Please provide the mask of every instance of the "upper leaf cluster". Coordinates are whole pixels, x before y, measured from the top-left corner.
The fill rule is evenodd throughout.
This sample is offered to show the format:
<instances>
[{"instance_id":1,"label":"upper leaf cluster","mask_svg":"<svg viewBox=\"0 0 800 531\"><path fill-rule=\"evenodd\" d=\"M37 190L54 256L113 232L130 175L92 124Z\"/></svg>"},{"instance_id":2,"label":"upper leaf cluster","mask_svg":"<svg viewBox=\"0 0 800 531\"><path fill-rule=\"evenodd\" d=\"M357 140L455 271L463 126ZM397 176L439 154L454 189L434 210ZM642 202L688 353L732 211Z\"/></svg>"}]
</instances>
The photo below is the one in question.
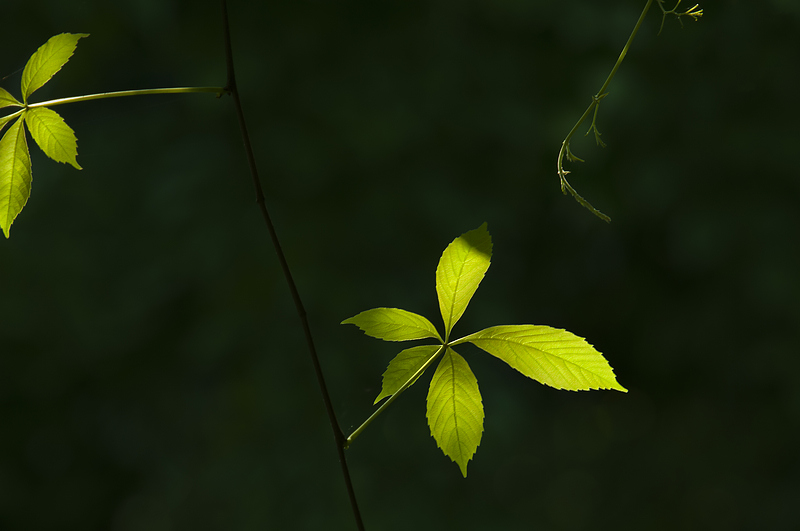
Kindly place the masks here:
<instances>
[{"instance_id":1,"label":"upper leaf cluster","mask_svg":"<svg viewBox=\"0 0 800 531\"><path fill-rule=\"evenodd\" d=\"M0 227L7 238L10 234L10 227L27 202L30 195L32 176L30 157L23 123L27 125L28 131L45 154L57 162L69 163L77 169L82 169L77 162L77 141L74 132L56 112L46 107L29 103L29 97L51 79L71 57L79 39L89 35L64 33L51 38L32 55L24 68L21 80L22 102L0 87L0 108L15 107L21 109L0 118L0 132L10 123L14 122L0 140Z\"/></svg>"},{"instance_id":2,"label":"upper leaf cluster","mask_svg":"<svg viewBox=\"0 0 800 531\"><path fill-rule=\"evenodd\" d=\"M438 356L442 356L430 384L427 399L427 416L432 435L445 454L457 463L465 477L468 462L477 450L483 431L484 410L477 381L468 364L452 347L470 342L526 376L554 388L570 390L611 389L627 392L617 381L612 369L603 356L583 339L567 331L546 326L528 325L494 326L452 341L450 335L453 327L463 314L490 265L492 250L491 238L485 223L478 228L455 239L443 252L436 270L436 288L444 329L443 337L426 317L404 310L395 308L374 308L345 320L342 324L354 324L368 335L387 341L403 341L434 338L439 344L418 346L403 350L390 362L383 376L382 389L374 403L400 393L414 383Z\"/></svg>"}]
</instances>

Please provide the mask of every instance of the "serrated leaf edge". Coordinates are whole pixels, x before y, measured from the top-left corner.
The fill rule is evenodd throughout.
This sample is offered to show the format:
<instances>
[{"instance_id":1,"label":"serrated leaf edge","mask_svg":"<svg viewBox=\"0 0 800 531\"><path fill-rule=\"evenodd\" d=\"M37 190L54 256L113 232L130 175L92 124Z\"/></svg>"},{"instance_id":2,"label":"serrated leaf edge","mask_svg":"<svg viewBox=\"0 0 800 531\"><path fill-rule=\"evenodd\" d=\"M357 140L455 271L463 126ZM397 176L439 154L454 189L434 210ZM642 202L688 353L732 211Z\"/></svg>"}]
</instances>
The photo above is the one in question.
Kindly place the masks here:
<instances>
[{"instance_id":1,"label":"serrated leaf edge","mask_svg":"<svg viewBox=\"0 0 800 531\"><path fill-rule=\"evenodd\" d=\"M27 104L29 98L33 93L51 80L56 73L58 73L74 54L78 41L82 38L88 37L90 34L80 34L62 33L52 37L35 51L29 59L24 68L21 80L21 90L23 98L23 103ZM59 49L71 48L69 52L58 67L53 70L46 78L41 80L34 80L50 57L54 56ZM47 46L56 46L55 39L64 36L74 37L74 39L67 40L58 48L54 50L48 50ZM49 52L49 57L43 57L44 52ZM28 68L37 70L31 73ZM36 64L35 61L41 61L42 64Z\"/></svg>"},{"instance_id":2,"label":"serrated leaf edge","mask_svg":"<svg viewBox=\"0 0 800 531\"><path fill-rule=\"evenodd\" d=\"M505 363L522 374L552 388L572 391L610 389L627 392L625 388L619 384L612 368L605 357L583 338L569 331L544 325L499 325L476 332L453 342L453 345L469 342ZM570 386L554 385L554 379L540 362L536 360L539 370L534 369L527 372L505 358L509 357L504 353L499 354L481 345L475 341L498 342L506 343L510 347L520 347L541 352L546 362L557 368L554 359L564 364L571 378L587 380L593 379L603 381L605 385ZM596 356L605 367L611 377L598 373L550 350L546 350L519 340L519 336L514 335L510 338L501 335L517 334L526 331L541 330L540 336L556 334L567 337L559 340L547 341L537 341L536 344L553 343L559 344L559 350L566 350L578 348L586 352L581 355ZM559 377L565 380L563 373L559 370ZM521 356L515 356L519 359L524 360ZM589 379L586 374L592 375Z\"/></svg>"},{"instance_id":3,"label":"serrated leaf edge","mask_svg":"<svg viewBox=\"0 0 800 531\"><path fill-rule=\"evenodd\" d=\"M0 225L6 238L10 238L10 229L16 218L23 209L29 199L32 183L32 172L29 151L22 118L19 118L0 139L0 162L2 162L3 149L6 142L14 142L13 148L9 150L10 163L6 170L0 163L0 195L0 204L5 203L4 208L0 207ZM22 179L22 200L17 209L12 201L14 195L20 194L20 184L15 182L17 178ZM15 139L11 138L15 127L18 128ZM22 171L17 171L18 164L22 164Z\"/></svg>"},{"instance_id":4,"label":"serrated leaf edge","mask_svg":"<svg viewBox=\"0 0 800 531\"><path fill-rule=\"evenodd\" d=\"M31 135L39 147L48 157L57 162L69 164L79 170L83 168L77 163L77 139L74 132L59 114L51 109L44 107L29 108L25 116L25 120Z\"/></svg>"},{"instance_id":5,"label":"serrated leaf edge","mask_svg":"<svg viewBox=\"0 0 800 531\"><path fill-rule=\"evenodd\" d=\"M440 335L433 324L423 316L403 309L380 307L366 310L341 322L340 324L353 324L368 336L387 341L397 342L424 339L436 339L442 342ZM397 331L403 329L411 331L407 336L396 335ZM392 316L407 320L406 324L391 320ZM380 317L389 317L381 320ZM408 321L417 324L409 324ZM388 331L380 327L389 329Z\"/></svg>"},{"instance_id":6,"label":"serrated leaf edge","mask_svg":"<svg viewBox=\"0 0 800 531\"><path fill-rule=\"evenodd\" d=\"M465 359L448 347L432 377L426 402L428 423L432 436L443 453L458 465L466 479L468 462L473 458L482 439L484 414L482 399L476 378ZM448 440L442 440L439 436L444 429L439 424L449 422L450 418L442 418L442 414L447 414L451 407L453 411L452 417L455 427L447 433ZM466 430L472 430L471 436L477 439L474 443L468 441L462 442L462 437L470 437ZM471 424L463 431L458 424ZM454 452L452 436L457 439ZM441 401L452 402L443 406L439 404ZM437 413L431 411L441 408ZM448 394L448 387L452 388ZM465 404L468 399L471 403Z\"/></svg>"}]
</instances>

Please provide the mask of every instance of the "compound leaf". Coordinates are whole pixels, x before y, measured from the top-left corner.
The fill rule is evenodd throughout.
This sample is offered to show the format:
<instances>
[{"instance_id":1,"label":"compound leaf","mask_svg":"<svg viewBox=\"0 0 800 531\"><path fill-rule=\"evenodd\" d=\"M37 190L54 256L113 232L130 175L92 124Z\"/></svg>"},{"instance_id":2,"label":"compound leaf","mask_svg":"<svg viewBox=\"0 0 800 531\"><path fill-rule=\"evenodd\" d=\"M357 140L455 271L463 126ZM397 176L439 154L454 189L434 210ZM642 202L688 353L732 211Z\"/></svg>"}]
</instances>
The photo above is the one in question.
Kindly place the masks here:
<instances>
[{"instance_id":1,"label":"compound leaf","mask_svg":"<svg viewBox=\"0 0 800 531\"><path fill-rule=\"evenodd\" d=\"M429 320L422 316L405 310L393 308L376 308L359 313L355 316L345 320L340 324L354 324L369 336L388 341L403 341L428 338L433 338L441 340L439 335L434 326Z\"/></svg>"},{"instance_id":2,"label":"compound leaf","mask_svg":"<svg viewBox=\"0 0 800 531\"><path fill-rule=\"evenodd\" d=\"M436 270L436 288L445 328L444 341L427 318L400 309L378 308L366 311L346 320L341 324L355 324L368 335L389 341L434 338L440 341L441 345L424 345L403 350L392 360L384 373L382 389L375 402L391 397L348 438L348 444L356 436L407 387L414 384L421 374L444 352L430 383L427 398L427 417L432 436L445 455L455 462L466 478L468 464L476 452L482 438L484 414L482 400L477 381L468 364L451 347L469 342L504 361L524 375L555 388L571 390L612 389L627 392L617 381L613 370L603 356L582 338L567 331L546 326L522 325L495 326L450 342L450 334L453 327L463 314L490 265L492 246L491 237L485 224L457 238L444 250Z\"/></svg>"},{"instance_id":3,"label":"compound leaf","mask_svg":"<svg viewBox=\"0 0 800 531\"><path fill-rule=\"evenodd\" d=\"M436 288L441 312L444 322L446 339L448 338L453 327L463 314L471 299L489 267L492 250L491 237L485 223L478 228L468 232L457 238L446 248L441 257L436 272Z\"/></svg>"},{"instance_id":4,"label":"compound leaf","mask_svg":"<svg viewBox=\"0 0 800 531\"><path fill-rule=\"evenodd\" d=\"M12 106L22 107L24 105L15 99L11 94L4 89L0 87L0 108Z\"/></svg>"},{"instance_id":5,"label":"compound leaf","mask_svg":"<svg viewBox=\"0 0 800 531\"><path fill-rule=\"evenodd\" d=\"M416 372L433 356L442 348L440 345L424 345L414 347L401 351L389 364L383 376L382 390L374 402L375 405L384 398L388 397L394 394L413 377ZM416 382L416 378L409 386Z\"/></svg>"},{"instance_id":6,"label":"compound leaf","mask_svg":"<svg viewBox=\"0 0 800 531\"><path fill-rule=\"evenodd\" d=\"M65 33L52 37L31 56L24 69L21 80L21 87L23 102L27 103L31 94L50 80L63 66L73 54L79 39L88 36L88 34L73 34Z\"/></svg>"},{"instance_id":7,"label":"compound leaf","mask_svg":"<svg viewBox=\"0 0 800 531\"><path fill-rule=\"evenodd\" d=\"M32 178L30 158L23 123L23 118L19 118L0 139L0 225L7 239L10 234L10 228L14 220L25 205L30 195Z\"/></svg>"},{"instance_id":8,"label":"compound leaf","mask_svg":"<svg viewBox=\"0 0 800 531\"><path fill-rule=\"evenodd\" d=\"M68 163L77 169L82 169L76 160L77 154L77 139L74 132L56 112L50 109L42 107L29 108L24 117L33 138L45 154L52 159L58 162Z\"/></svg>"},{"instance_id":9,"label":"compound leaf","mask_svg":"<svg viewBox=\"0 0 800 531\"><path fill-rule=\"evenodd\" d=\"M451 348L447 349L435 372L431 382L427 399L427 416L432 435L443 452L460 467L462 473L466 478L468 461L473 457L480 443L483 430L484 411L477 381L466 361Z\"/></svg>"},{"instance_id":10,"label":"compound leaf","mask_svg":"<svg viewBox=\"0 0 800 531\"><path fill-rule=\"evenodd\" d=\"M582 338L567 331L546 326L528 325L508 325L491 327L458 340L453 344L459 344L467 341L502 360L526 376L554 388L570 390L611 389L627 392L616 380L613 370L603 356Z\"/></svg>"}]
</instances>

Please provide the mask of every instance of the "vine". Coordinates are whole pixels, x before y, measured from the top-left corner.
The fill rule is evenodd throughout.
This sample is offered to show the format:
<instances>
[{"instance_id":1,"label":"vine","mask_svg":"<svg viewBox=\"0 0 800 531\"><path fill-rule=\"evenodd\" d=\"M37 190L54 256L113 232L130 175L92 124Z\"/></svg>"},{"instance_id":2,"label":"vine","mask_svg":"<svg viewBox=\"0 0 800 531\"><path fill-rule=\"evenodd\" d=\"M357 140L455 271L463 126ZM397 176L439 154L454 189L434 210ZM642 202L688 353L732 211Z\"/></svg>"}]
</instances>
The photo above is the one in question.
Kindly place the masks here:
<instances>
[{"instance_id":1,"label":"vine","mask_svg":"<svg viewBox=\"0 0 800 531\"><path fill-rule=\"evenodd\" d=\"M638 31L654 0L648 0L619 56L610 73L597 93L591 96L592 101L562 142L557 159L557 171L560 181L562 194L570 193L576 201L602 220L610 222L611 218L593 206L590 202L585 199L571 186L566 177L571 172L564 169L564 156L570 162L585 162L574 154L570 147L570 142L577 131L587 118L592 114L592 122L586 134L593 133L597 145L604 148L606 144L601 140L601 134L597 126L597 116L600 102L608 95L607 89L625 58ZM684 12L676 11L682 0L677 0L676 6L669 10L665 9L664 4L665 0L655 0L662 12L662 19L659 31L660 35L666 16L673 15L681 22L682 17L689 17L696 21L704 14L697 4Z\"/></svg>"},{"instance_id":2,"label":"vine","mask_svg":"<svg viewBox=\"0 0 800 531\"><path fill-rule=\"evenodd\" d=\"M542 325L498 325L455 339L450 338L454 324L461 318L489 267L492 255L492 242L486 223L452 241L443 252L436 269L436 290L444 328L441 334L428 318L397 308L377 308L365 311L342 322L355 325L368 335L387 341L431 340L435 343L403 349L389 364L383 376L382 388L373 405L382 404L347 438L338 423L316 350L306 312L274 226L269 215L237 86L226 2L222 1L227 80L224 87L182 87L130 90L69 97L33 103L28 99L67 64L84 34L62 33L51 38L31 56L23 70L20 88L21 100L0 87L0 108L17 109L0 118L0 132L9 127L0 139L0 227L6 237L31 195L32 173L26 130L49 158L82 169L77 160L77 136L52 106L117 97L190 93L228 94L233 99L258 206L290 292L303 332L333 433L333 438L357 528L363 531L364 527L344 453L354 440L407 389L438 361L427 394L427 417L432 436L445 455L457 464L464 477L482 439L484 412L480 389L468 363L453 348L470 343L528 377L553 388L571 390L611 389L625 392L604 356L582 338L567 331ZM601 101L610 94L606 91L621 65L654 0L648 0L608 77L591 99L591 103L561 143L557 164L562 193L570 193L579 203L606 222L611 219L591 205L569 183L563 161L582 162L571 150L571 139L589 117L593 117L587 134L593 133L597 146L606 147L596 122ZM662 13L659 35L668 15L697 20L704 14L698 5L680 12L681 0L671 9L664 8L665 0L655 0Z\"/></svg>"}]
</instances>

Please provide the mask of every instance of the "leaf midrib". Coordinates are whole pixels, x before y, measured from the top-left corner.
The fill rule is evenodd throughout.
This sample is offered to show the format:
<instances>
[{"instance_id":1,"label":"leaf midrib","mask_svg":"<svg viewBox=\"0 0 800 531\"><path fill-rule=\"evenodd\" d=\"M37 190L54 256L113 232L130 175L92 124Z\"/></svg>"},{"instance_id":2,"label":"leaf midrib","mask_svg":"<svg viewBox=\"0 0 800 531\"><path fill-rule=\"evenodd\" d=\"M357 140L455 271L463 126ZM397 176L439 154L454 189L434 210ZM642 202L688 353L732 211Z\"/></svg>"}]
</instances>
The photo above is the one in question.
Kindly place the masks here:
<instances>
[{"instance_id":1,"label":"leaf midrib","mask_svg":"<svg viewBox=\"0 0 800 531\"><path fill-rule=\"evenodd\" d=\"M5 220L6 230L10 230L10 225L13 219L10 219L12 210L12 205L13 195L15 191L15 178L17 173L16 169L18 166L17 147L19 143L19 135L24 133L24 127L20 120L22 120L24 113L11 127L7 133L10 133L13 127L18 127L18 131L16 136L13 140L13 148L11 152L11 162L8 199L5 212L3 214Z\"/></svg>"},{"instance_id":2,"label":"leaf midrib","mask_svg":"<svg viewBox=\"0 0 800 531\"><path fill-rule=\"evenodd\" d=\"M571 371L569 375L574 376L575 372L582 373L587 373L604 382L613 382L607 378L582 366L559 355L530 345L525 344L515 338L502 338L493 337L489 338L476 338L477 341L493 341L497 342L508 343L519 346L523 348L533 350L545 357L549 355L555 357L569 367L577 369L577 371ZM515 360L521 365L520 361L521 357L514 351ZM556 343L559 341L553 340L543 341L543 342L552 343ZM539 363L539 369L545 370L541 363ZM557 365L550 363L554 365L557 369Z\"/></svg>"}]
</instances>

